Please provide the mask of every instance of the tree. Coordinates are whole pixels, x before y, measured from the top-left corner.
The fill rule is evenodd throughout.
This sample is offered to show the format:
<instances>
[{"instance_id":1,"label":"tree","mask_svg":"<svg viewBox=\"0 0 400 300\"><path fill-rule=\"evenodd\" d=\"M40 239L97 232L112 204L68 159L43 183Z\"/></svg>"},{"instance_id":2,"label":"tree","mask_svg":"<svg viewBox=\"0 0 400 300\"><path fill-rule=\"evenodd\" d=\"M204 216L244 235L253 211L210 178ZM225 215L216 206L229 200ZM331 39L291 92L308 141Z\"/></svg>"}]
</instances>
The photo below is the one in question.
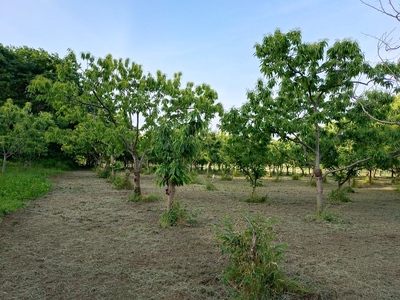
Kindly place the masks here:
<instances>
[{"instance_id":1,"label":"tree","mask_svg":"<svg viewBox=\"0 0 400 300\"><path fill-rule=\"evenodd\" d=\"M300 145L304 148L308 164L313 167L317 185L317 211L320 212L323 208L323 187L322 182L324 175L321 166L321 158L323 154L324 146L321 142L321 137L324 133L328 124L341 122L346 115L351 103L354 85L353 79L361 74L366 66L361 50L356 42L349 40L337 41L330 48L325 40L314 43L302 43L301 32L297 30L291 31L285 34L278 30L275 33L264 37L263 42L255 45L255 56L260 59L260 69L267 81L259 80L254 90L249 93L250 102L260 103L260 107L264 112L259 120L275 134L284 140L289 140Z\"/></svg>"},{"instance_id":2,"label":"tree","mask_svg":"<svg viewBox=\"0 0 400 300\"><path fill-rule=\"evenodd\" d=\"M134 164L134 177L135 187L134 191L137 195L141 195L140 180L140 171L150 145L140 147L142 132L151 131L157 117L160 102L164 96L162 88L166 82L166 76L158 71L155 79L149 74L145 76L141 66L129 60L115 59L110 55L97 59L89 53L83 53L81 57L83 63L79 64L74 53L71 50L58 69L58 80L55 82L39 76L32 84L32 91L41 93L44 98L51 103L55 109L73 122L77 122L88 113L92 114L106 126L113 128L113 136L118 137L132 157ZM180 77L174 79L179 82ZM138 149L142 149L141 154ZM76 75L80 76L77 80ZM85 62L86 66L82 67Z\"/></svg>"},{"instance_id":3,"label":"tree","mask_svg":"<svg viewBox=\"0 0 400 300\"><path fill-rule=\"evenodd\" d=\"M26 46L20 47L6 47L0 44L0 105L3 105L7 99L13 99L14 104L22 108L26 102L30 102L32 113L37 114L42 111L50 111L51 107L46 102L36 99L28 92L27 88L31 81L38 75L54 80L57 76L57 66L61 61L57 54L51 54L42 49L34 49Z\"/></svg>"},{"instance_id":4,"label":"tree","mask_svg":"<svg viewBox=\"0 0 400 300\"><path fill-rule=\"evenodd\" d=\"M189 166L195 158L200 152L200 146L201 136L213 118L217 113L222 114L222 105L214 102L217 100L217 93L205 84L195 86L190 81L184 89L180 89L180 86L175 84L169 86L169 91L170 99L165 99L162 103L162 110L164 113L158 120L158 125L154 135L153 155L157 157L159 164L156 173L160 178L157 183L161 186L166 186L167 204L167 212L170 212L173 207L176 187L181 186L190 182L189 171Z\"/></svg>"},{"instance_id":5,"label":"tree","mask_svg":"<svg viewBox=\"0 0 400 300\"><path fill-rule=\"evenodd\" d=\"M260 180L266 173L268 148L271 138L270 132L258 122L257 118L259 105L253 105L256 103L252 102L244 105L239 109L233 108L222 117L221 122L221 129L229 134L225 151L230 162L239 167L241 171L245 174L251 185L252 191L251 198L255 197L255 192Z\"/></svg>"},{"instance_id":6,"label":"tree","mask_svg":"<svg viewBox=\"0 0 400 300\"><path fill-rule=\"evenodd\" d=\"M52 124L51 115L47 113L43 113L37 116L30 113L31 106L29 102L22 108L14 104L10 98L4 105L0 106L0 153L3 157L2 173L5 173L6 169L7 160L14 155L21 154L31 159L36 155L45 153L47 149L47 144L45 140L45 133L49 126Z\"/></svg>"}]
</instances>

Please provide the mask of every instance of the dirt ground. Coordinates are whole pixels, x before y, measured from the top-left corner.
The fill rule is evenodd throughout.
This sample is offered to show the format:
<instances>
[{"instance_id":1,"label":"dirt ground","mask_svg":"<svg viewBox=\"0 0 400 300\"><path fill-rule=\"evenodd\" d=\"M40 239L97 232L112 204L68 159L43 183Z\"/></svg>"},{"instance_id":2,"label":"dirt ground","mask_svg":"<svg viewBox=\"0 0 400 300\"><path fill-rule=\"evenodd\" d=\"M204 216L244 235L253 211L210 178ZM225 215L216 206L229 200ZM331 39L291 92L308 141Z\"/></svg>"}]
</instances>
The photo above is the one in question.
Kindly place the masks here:
<instances>
[{"instance_id":1,"label":"dirt ground","mask_svg":"<svg viewBox=\"0 0 400 300\"><path fill-rule=\"evenodd\" d=\"M236 178L232 181L215 180L217 191L207 191L203 184L193 184L177 189L177 198L190 209L199 213L197 226L162 229L158 228L158 220L164 209L164 201L137 203L128 201L131 191L116 190L103 179L88 171L76 171L53 177L54 186L49 194L32 202L28 207L4 218L0 226L0 299L169 299L228 299L228 294L219 279L226 260L222 257L211 224L219 224L225 215L236 219L244 209L280 220L275 227L280 241L288 243L290 247L282 267L288 276L313 287L318 291L320 299L400 299L400 195L393 186L389 186L378 180L374 184L355 189L356 193L349 195L354 202L329 205L328 210L340 217L337 223L316 221L311 217L315 209L315 188L307 185L307 178L297 182L288 178L278 181L264 180L264 187L259 188L258 195L267 194L269 199L265 204L248 204L241 201L251 191L243 178ZM154 177L142 175L143 194L163 192L154 183ZM333 181L325 185L325 196L334 186ZM205 182L205 177L198 180Z\"/></svg>"}]
</instances>

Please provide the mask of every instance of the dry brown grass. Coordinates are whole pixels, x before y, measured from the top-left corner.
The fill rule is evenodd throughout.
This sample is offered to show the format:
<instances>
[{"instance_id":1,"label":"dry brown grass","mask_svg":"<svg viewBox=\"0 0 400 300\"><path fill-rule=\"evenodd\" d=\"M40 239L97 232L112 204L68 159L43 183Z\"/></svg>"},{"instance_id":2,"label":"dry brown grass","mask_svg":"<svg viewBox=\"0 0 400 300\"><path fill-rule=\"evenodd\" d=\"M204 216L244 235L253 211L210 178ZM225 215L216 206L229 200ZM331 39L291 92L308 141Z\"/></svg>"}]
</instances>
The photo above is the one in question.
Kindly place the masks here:
<instances>
[{"instance_id":1,"label":"dry brown grass","mask_svg":"<svg viewBox=\"0 0 400 300\"><path fill-rule=\"evenodd\" d=\"M349 196L354 202L330 205L329 211L339 216L339 221L335 223L316 221L311 217L315 209L315 188L306 185L306 179L299 181L284 179L278 182L266 179L258 191L259 196L268 194L268 201L261 204L250 204L240 201L251 192L243 178L236 178L232 181L215 181L216 191L207 191L204 185L194 184L177 189L177 197L191 210L200 212L197 226L161 229L156 225L164 207L164 202L133 203L128 201L131 191L115 190L105 180L96 178L94 173L83 171L69 173L53 177L54 187L49 194L35 201L25 209L6 217L0 227L0 299L223 299L229 298L219 278L226 261L221 256L211 224L219 224L224 215L237 219L243 210L262 214L280 220L276 227L280 240L290 245L283 268L288 276L313 287L320 293L319 299L400 299L400 195L388 181L377 180L374 185L365 185ZM162 189L156 187L151 176L143 176L143 194L162 193ZM329 182L325 187L325 196L335 185Z\"/></svg>"}]
</instances>

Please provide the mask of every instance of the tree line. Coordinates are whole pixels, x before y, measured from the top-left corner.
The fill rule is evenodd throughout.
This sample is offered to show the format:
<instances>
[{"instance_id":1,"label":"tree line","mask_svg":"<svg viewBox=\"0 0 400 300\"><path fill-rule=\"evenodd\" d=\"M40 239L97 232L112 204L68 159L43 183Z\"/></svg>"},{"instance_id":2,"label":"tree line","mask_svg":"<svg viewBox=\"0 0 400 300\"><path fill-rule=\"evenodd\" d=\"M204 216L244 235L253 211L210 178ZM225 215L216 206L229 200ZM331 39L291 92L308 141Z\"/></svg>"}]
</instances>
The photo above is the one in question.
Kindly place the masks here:
<instances>
[{"instance_id":1,"label":"tree line","mask_svg":"<svg viewBox=\"0 0 400 300\"><path fill-rule=\"evenodd\" d=\"M376 168L389 170L398 177L400 171L399 148L400 101L398 96L397 77L399 67L396 62L384 61L373 64L367 63L358 44L351 40L336 41L331 47L326 40L313 43L304 43L299 29L284 33L277 30L255 45L255 55L260 61L260 78L253 89L247 92L247 101L240 107L225 110L218 101L218 93L207 84L182 83L182 74L178 72L170 78L159 70L154 74L146 73L140 65L128 59L117 59L110 55L100 59L87 52L77 56L71 49L63 59L42 49L0 45L0 151L3 161L1 173L5 173L8 159L21 160L28 163L39 157L48 157L72 161L83 165L114 169L119 162L133 172L134 194L141 196L140 172L151 163L155 165L160 185L165 186L168 199L167 210L172 209L175 188L190 181L189 170L191 166L201 166L210 172L212 166L227 170L238 169L249 179L254 194L260 179L265 176L268 166L312 169L317 183L317 211L323 210L323 179L330 174L337 180L339 188L362 168L372 170ZM217 115L220 119L218 130L211 130L210 123Z\"/></svg>"}]
</instances>

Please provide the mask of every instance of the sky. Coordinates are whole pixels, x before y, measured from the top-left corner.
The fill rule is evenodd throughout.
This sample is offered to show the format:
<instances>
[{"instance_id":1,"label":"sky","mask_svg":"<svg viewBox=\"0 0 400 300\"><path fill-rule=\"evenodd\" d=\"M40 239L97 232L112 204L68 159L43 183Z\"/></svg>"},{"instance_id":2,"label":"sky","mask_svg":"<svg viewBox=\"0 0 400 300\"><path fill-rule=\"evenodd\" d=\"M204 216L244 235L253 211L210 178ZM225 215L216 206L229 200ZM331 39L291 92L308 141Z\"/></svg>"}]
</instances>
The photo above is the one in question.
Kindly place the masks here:
<instances>
[{"instance_id":1,"label":"sky","mask_svg":"<svg viewBox=\"0 0 400 300\"><path fill-rule=\"evenodd\" d=\"M376 38L394 30L392 34L398 37L397 21L365 5L359 0L158 0L0 0L0 43L6 46L27 46L33 48L41 48L51 53L55 53L64 58L69 48L78 54L82 52L90 52L97 57L103 57L109 54L116 58L128 58L142 66L145 72L155 73L159 69L171 79L176 72L183 72L183 83L190 81L198 85L204 83L208 84L218 92L219 100L227 111L230 107L240 107L246 100L246 92L254 87L258 78L262 77L259 68L259 61L254 56L254 44L262 42L263 37L279 29L284 32L295 29L301 29L303 41L310 43L326 39L330 45L339 40L350 38L358 42L368 61L378 62ZM374 5L378 4L378 0L365 0Z\"/></svg>"}]
</instances>

